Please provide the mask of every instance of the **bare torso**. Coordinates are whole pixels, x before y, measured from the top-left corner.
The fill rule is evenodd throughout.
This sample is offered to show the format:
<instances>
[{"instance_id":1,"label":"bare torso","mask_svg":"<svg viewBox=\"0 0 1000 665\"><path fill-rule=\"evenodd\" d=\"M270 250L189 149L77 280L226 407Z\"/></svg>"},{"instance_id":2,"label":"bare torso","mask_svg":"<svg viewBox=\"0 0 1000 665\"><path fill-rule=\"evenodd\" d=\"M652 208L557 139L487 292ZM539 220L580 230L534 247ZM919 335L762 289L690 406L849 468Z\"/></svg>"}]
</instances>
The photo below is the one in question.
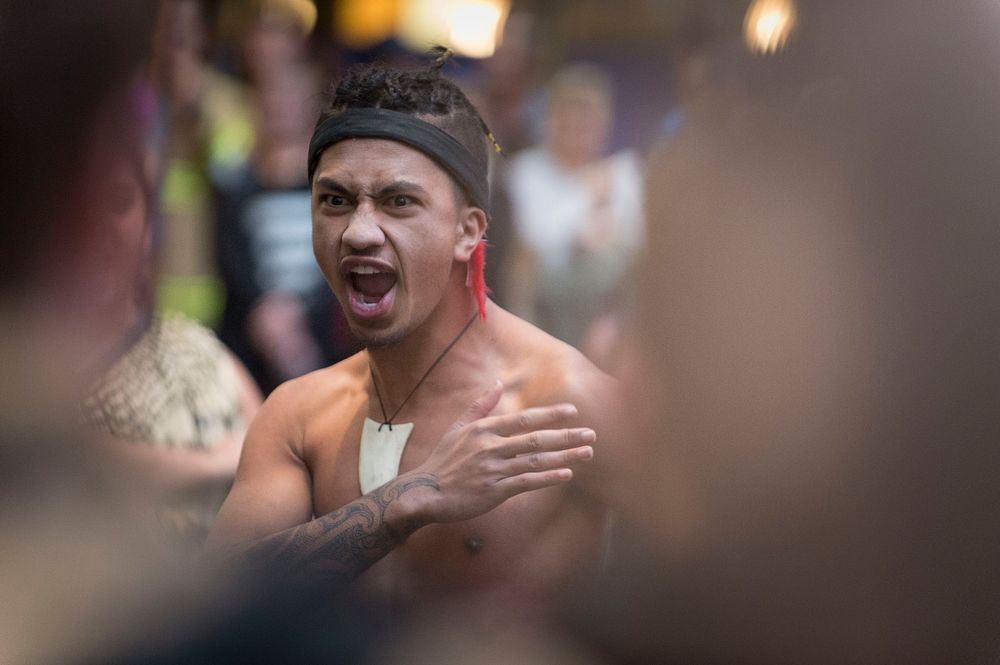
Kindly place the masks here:
<instances>
[{"instance_id":1,"label":"bare torso","mask_svg":"<svg viewBox=\"0 0 1000 665\"><path fill-rule=\"evenodd\" d=\"M581 571L597 563L605 519L605 509L576 483L518 495L482 516L463 522L429 525L417 531L397 549L371 567L358 581L359 588L376 600L404 609L416 603L489 600L492 605L530 613L542 611ZM373 401L367 353L363 352L341 363L302 379L303 410L297 415L303 422L301 453L311 479L313 514L323 515L362 495L358 475L360 439L364 417L380 418L379 405ZM573 401L573 393L564 389L569 374L598 372L570 348L500 310L494 310L499 321L489 324L494 332L491 347L493 372L505 383L505 393L494 413L498 415L561 401ZM415 423L400 463L400 472L410 471L424 461L450 425L481 390L482 382L473 382L464 390L435 390L430 380L414 397L402 421Z\"/></svg>"}]
</instances>

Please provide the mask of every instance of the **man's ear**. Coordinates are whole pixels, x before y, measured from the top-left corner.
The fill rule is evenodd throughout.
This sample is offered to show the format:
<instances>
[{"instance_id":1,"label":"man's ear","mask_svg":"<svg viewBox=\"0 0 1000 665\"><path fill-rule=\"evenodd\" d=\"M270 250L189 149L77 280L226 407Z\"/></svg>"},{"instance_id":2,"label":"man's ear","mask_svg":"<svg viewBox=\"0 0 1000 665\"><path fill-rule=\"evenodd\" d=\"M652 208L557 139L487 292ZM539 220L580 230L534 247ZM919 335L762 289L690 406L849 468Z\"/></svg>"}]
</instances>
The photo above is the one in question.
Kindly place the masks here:
<instances>
[{"instance_id":1,"label":"man's ear","mask_svg":"<svg viewBox=\"0 0 1000 665\"><path fill-rule=\"evenodd\" d=\"M468 206L461 210L456 229L456 238L454 258L461 262L469 262L473 252L485 234L488 224L486 213L480 207Z\"/></svg>"}]
</instances>

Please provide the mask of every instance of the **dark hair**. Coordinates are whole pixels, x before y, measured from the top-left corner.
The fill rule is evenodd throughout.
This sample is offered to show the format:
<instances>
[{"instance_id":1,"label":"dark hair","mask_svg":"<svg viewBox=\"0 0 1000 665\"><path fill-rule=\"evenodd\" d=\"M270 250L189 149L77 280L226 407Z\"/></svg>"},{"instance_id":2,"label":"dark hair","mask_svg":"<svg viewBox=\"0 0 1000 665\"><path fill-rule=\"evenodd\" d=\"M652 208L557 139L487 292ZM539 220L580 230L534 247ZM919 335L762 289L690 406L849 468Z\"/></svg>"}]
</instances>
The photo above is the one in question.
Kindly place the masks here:
<instances>
[{"instance_id":1,"label":"dark hair","mask_svg":"<svg viewBox=\"0 0 1000 665\"><path fill-rule=\"evenodd\" d=\"M390 69L378 64L366 64L349 69L343 78L332 87L328 100L323 106L317 125L345 110L355 108L380 108L414 115L440 128L456 139L468 150L484 173L488 172L490 152L492 148L492 135L475 107L456 84L441 74L441 70L450 58L451 52L439 47L432 52L436 57L432 66L418 70Z\"/></svg>"}]
</instances>

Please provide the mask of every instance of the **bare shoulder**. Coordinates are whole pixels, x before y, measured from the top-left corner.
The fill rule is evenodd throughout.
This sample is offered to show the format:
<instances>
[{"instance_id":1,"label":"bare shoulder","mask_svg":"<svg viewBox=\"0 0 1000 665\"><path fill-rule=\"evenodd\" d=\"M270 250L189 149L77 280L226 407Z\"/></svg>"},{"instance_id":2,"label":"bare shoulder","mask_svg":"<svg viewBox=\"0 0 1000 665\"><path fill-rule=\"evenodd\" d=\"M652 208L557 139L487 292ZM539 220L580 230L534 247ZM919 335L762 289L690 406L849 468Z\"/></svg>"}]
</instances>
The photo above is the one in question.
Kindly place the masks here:
<instances>
[{"instance_id":1,"label":"bare shoulder","mask_svg":"<svg viewBox=\"0 0 1000 665\"><path fill-rule=\"evenodd\" d=\"M314 371L284 383L274 390L268 400L274 399L287 405L295 405L297 409L307 411L319 404L329 405L331 399L335 400L344 398L356 391L362 389L367 376L368 368L367 352L362 351L331 366Z\"/></svg>"},{"instance_id":2,"label":"bare shoulder","mask_svg":"<svg viewBox=\"0 0 1000 665\"><path fill-rule=\"evenodd\" d=\"M364 395L364 384L368 369L367 354L363 351L332 366L320 369L281 384L266 399L254 423L254 427L279 428L285 433L284 439L299 446L304 439L306 431L315 420L322 415L331 413L330 405L336 405L359 398Z\"/></svg>"},{"instance_id":3,"label":"bare shoulder","mask_svg":"<svg viewBox=\"0 0 1000 665\"><path fill-rule=\"evenodd\" d=\"M576 404L583 415L618 397L618 381L601 370L576 349L516 316L496 308L498 341L508 362L508 376L505 382L518 393L524 407L549 405L558 402L570 402Z\"/></svg>"},{"instance_id":4,"label":"bare shoulder","mask_svg":"<svg viewBox=\"0 0 1000 665\"><path fill-rule=\"evenodd\" d=\"M273 391L259 411L250 428L245 440L233 487L217 518L210 541L215 546L225 546L253 541L308 521L313 513L312 484L306 453L308 439L313 428L323 428L322 419L341 412L328 406L350 398L359 391L363 367L367 367L367 358L355 356L328 368L322 369L283 384Z\"/></svg>"},{"instance_id":5,"label":"bare shoulder","mask_svg":"<svg viewBox=\"0 0 1000 665\"><path fill-rule=\"evenodd\" d=\"M623 412L622 395L617 380L601 370L576 349L515 316L500 310L496 317L497 340L507 359L508 376L504 380L508 390L514 393L520 408L535 407L567 402L575 405L580 413L574 425L589 427L596 432L594 463L575 471L579 486L606 505L613 505L618 500L613 491L615 479L621 476L622 463L629 458L628 444L621 429L619 418Z\"/></svg>"}]
</instances>

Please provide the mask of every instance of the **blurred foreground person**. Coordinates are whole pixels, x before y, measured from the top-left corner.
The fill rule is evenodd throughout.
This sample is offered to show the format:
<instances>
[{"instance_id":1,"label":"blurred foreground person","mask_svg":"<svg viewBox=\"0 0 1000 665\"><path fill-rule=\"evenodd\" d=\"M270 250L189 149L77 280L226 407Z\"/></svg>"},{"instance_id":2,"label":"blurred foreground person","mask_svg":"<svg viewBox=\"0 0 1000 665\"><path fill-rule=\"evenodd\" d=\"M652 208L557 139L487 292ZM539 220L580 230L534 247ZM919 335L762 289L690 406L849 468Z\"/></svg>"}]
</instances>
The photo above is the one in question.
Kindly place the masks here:
<instances>
[{"instance_id":1,"label":"blurred foreground person","mask_svg":"<svg viewBox=\"0 0 1000 665\"><path fill-rule=\"evenodd\" d=\"M123 470L149 491L147 496L167 534L198 549L233 480L246 428L262 401L250 375L211 332L193 320L178 316L161 317L153 313L155 251L153 237L154 178L144 167L154 161L141 152L130 155L123 151L123 158L108 164L108 179L115 185L107 210L109 220L104 248L111 266L116 256L123 270L106 270L100 287L103 316L119 325L120 346L109 369L90 390L84 404L84 418L104 435L117 459L125 463ZM152 110L152 89L138 82L133 90L134 133L149 133L142 111Z\"/></svg>"},{"instance_id":2,"label":"blurred foreground person","mask_svg":"<svg viewBox=\"0 0 1000 665\"><path fill-rule=\"evenodd\" d=\"M1000 202L995 181L1000 170L1000 39L1000 9L995 2L800 2L800 27L784 54L747 57L739 64L752 101L742 106L696 112L651 167L651 251L642 271L641 363L647 381L633 381L632 419L643 424L649 472L636 480L630 520L647 552L624 550L604 589L581 616L584 633L618 662L735 663L995 663L1000 655L1000 408Z\"/></svg>"},{"instance_id":3,"label":"blurred foreground person","mask_svg":"<svg viewBox=\"0 0 1000 665\"><path fill-rule=\"evenodd\" d=\"M135 113L134 85L150 36L154 5L148 2L97 0L85 3L4 1L0 6L0 85L9 95L0 112L0 223L4 240L0 254L0 356L5 373L0 406L0 551L3 606L0 610L0 660L6 663L99 662L149 639L150 644L174 638L197 593L198 578L164 556L154 529L119 468L79 429L80 403L87 388L126 343L129 313L111 294L138 268L138 226L119 227L136 197L142 139Z\"/></svg>"},{"instance_id":4,"label":"blurred foreground person","mask_svg":"<svg viewBox=\"0 0 1000 665\"><path fill-rule=\"evenodd\" d=\"M338 83L317 125L310 147L314 252L354 334L367 349L336 365L282 385L268 399L249 433L237 480L212 533L217 547L273 549L271 568L312 570L318 585L324 571L339 573L341 553L330 539L347 525L373 530L387 522L389 531L358 545L360 552L380 556L392 545L397 549L371 567L359 582L366 595L399 610L425 610L454 603L506 613L546 614L561 593L597 562L606 513L605 504L591 493L600 475L584 467L593 454L594 429L552 429L581 416L591 423L595 403L613 400L613 382L573 349L502 310L486 298L483 274L489 194L487 167L492 147L482 118L458 87L439 73L443 58L425 71L398 71L375 66L352 71ZM441 455L432 448L471 400L489 390L478 404L479 413L497 412L477 426L483 440L453 448L453 461L435 471ZM335 509L363 494L374 500L377 511L361 520ZM482 473L460 484L450 471L459 464L478 465ZM565 400L579 406L546 407ZM572 485L573 467L582 473Z\"/></svg>"},{"instance_id":5,"label":"blurred foreground person","mask_svg":"<svg viewBox=\"0 0 1000 665\"><path fill-rule=\"evenodd\" d=\"M627 149L608 156L604 154L612 123L611 81L605 72L592 64L571 64L556 74L549 84L543 144L514 156L505 177L517 246L506 292L513 311L555 336L585 351L590 327L601 318L624 310L622 284L633 264L644 237L642 205L642 175L638 153Z\"/></svg>"}]
</instances>

